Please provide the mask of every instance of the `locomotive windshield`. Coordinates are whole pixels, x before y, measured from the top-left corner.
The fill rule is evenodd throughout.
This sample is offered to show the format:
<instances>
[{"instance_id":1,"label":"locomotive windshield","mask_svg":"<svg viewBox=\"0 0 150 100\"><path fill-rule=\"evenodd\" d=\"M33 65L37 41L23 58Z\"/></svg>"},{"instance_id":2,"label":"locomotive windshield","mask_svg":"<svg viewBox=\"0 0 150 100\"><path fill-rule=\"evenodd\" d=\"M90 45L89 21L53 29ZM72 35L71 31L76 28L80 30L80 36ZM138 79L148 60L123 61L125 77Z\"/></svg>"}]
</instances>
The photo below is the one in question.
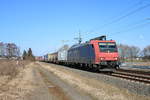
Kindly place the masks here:
<instances>
[{"instance_id":1,"label":"locomotive windshield","mask_svg":"<svg viewBox=\"0 0 150 100\"><path fill-rule=\"evenodd\" d=\"M100 51L103 52L117 52L117 48L116 43L110 42L100 42L99 45Z\"/></svg>"}]
</instances>

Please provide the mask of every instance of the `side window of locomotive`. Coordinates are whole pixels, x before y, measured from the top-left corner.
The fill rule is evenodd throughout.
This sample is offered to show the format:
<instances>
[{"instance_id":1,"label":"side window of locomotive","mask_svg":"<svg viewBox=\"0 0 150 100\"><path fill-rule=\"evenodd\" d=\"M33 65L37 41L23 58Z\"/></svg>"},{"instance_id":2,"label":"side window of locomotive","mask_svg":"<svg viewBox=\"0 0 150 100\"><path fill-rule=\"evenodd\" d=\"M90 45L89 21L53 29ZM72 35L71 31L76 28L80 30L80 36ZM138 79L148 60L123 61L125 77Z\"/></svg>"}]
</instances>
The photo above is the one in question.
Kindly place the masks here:
<instances>
[{"instance_id":1,"label":"side window of locomotive","mask_svg":"<svg viewBox=\"0 0 150 100\"><path fill-rule=\"evenodd\" d=\"M89 45L94 49L94 45L93 44Z\"/></svg>"},{"instance_id":2,"label":"side window of locomotive","mask_svg":"<svg viewBox=\"0 0 150 100\"><path fill-rule=\"evenodd\" d=\"M91 61L94 59L95 55L94 49L94 45L92 44L91 43L88 47L89 49L89 53Z\"/></svg>"}]
</instances>

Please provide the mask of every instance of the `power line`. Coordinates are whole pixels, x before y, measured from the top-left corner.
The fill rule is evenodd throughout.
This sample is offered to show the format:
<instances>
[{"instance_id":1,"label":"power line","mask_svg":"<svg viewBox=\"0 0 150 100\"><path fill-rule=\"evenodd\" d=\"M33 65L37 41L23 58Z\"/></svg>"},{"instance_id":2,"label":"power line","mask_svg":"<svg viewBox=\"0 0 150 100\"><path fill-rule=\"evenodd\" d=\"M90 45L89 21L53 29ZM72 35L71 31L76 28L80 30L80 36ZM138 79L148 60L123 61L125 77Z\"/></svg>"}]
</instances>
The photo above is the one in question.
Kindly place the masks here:
<instances>
[{"instance_id":1,"label":"power line","mask_svg":"<svg viewBox=\"0 0 150 100\"><path fill-rule=\"evenodd\" d=\"M101 28L102 28L109 25L113 24L120 21L121 20L129 16L134 14L139 11L144 10L142 9L146 8L150 6L150 4L146 4L148 5L145 5L134 10L122 16L121 16L114 20L108 23L103 25Z\"/></svg>"},{"instance_id":2,"label":"power line","mask_svg":"<svg viewBox=\"0 0 150 100\"><path fill-rule=\"evenodd\" d=\"M149 20L147 19L148 18L137 21L133 23L130 23L126 25L122 26L123 27L128 28L139 25L143 23L145 23L145 21ZM120 28L119 27L119 29L120 29Z\"/></svg>"},{"instance_id":3,"label":"power line","mask_svg":"<svg viewBox=\"0 0 150 100\"><path fill-rule=\"evenodd\" d=\"M130 28L120 31L114 33L110 33L114 35L118 34L122 34L122 33L134 30L138 28L139 29L144 27L149 24L150 24L150 22L146 22L146 23L134 26L135 27Z\"/></svg>"},{"instance_id":4,"label":"power line","mask_svg":"<svg viewBox=\"0 0 150 100\"><path fill-rule=\"evenodd\" d=\"M146 8L150 6L150 4L148 4L138 8L129 12L121 16L120 16L117 18L117 16L112 18L112 19L115 19L105 24L102 25L100 28L96 28L96 29L101 29L105 27L118 22L121 20L131 15L136 13L136 12L143 10L144 8ZM122 11L123 14L124 12L134 8L133 7L140 5L144 2L143 0L138 1L138 2L125 10L125 11ZM91 30L87 32L86 32L86 34L89 34L89 33L94 33L94 29ZM117 19L116 18L117 18Z\"/></svg>"},{"instance_id":5,"label":"power line","mask_svg":"<svg viewBox=\"0 0 150 100\"><path fill-rule=\"evenodd\" d=\"M104 24L101 28L105 28L104 27L118 22L125 18L127 18L127 17L132 15L150 6L150 2L149 4L147 4L143 6L141 6L137 8L136 9L129 12L121 16L120 16L117 18L108 23ZM143 20L140 21L134 24L137 25L133 28L129 28L125 30L119 32L115 32L115 34L119 34L119 33L128 31L133 30L137 28L141 28L148 24L150 24L150 23L146 23L141 25L139 25L139 22L143 22ZM127 8L130 9L138 5L144 3L142 2L144 1L140 0L141 1L137 3L132 6L133 7ZM94 33L94 32L92 29L90 32L88 31L87 33ZM147 20L150 20L150 18L147 18ZM127 27L131 26L132 25L128 25Z\"/></svg>"},{"instance_id":6,"label":"power line","mask_svg":"<svg viewBox=\"0 0 150 100\"><path fill-rule=\"evenodd\" d=\"M125 26L124 27L128 28L117 32L116 32L108 34L105 33L105 35L108 35L106 36L113 34L113 35L122 34L125 32L132 31L133 30L142 28L149 24L150 24L150 22L145 22L146 20L150 20L150 18L145 18L147 19L143 19L138 21L134 23L134 26L133 24L129 24Z\"/></svg>"}]
</instances>

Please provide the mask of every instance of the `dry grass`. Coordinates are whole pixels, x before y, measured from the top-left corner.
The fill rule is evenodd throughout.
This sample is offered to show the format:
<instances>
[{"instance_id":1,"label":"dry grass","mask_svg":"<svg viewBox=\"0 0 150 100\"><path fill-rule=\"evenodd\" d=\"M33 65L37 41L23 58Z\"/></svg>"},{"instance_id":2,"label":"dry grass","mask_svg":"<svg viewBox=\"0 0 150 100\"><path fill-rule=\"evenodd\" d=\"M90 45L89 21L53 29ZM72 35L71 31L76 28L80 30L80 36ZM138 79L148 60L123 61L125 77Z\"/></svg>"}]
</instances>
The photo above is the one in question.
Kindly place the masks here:
<instances>
[{"instance_id":1,"label":"dry grass","mask_svg":"<svg viewBox=\"0 0 150 100\"><path fill-rule=\"evenodd\" d=\"M30 61L25 61L19 60L21 61L13 60L0 60L0 77L5 76L7 76L11 79L16 76L19 72L20 67L21 68L24 68L26 64L27 65L29 62Z\"/></svg>"},{"instance_id":2,"label":"dry grass","mask_svg":"<svg viewBox=\"0 0 150 100\"><path fill-rule=\"evenodd\" d=\"M41 66L52 72L60 78L66 82L68 82L68 83L73 85L77 87L76 88L82 92L84 92L88 94L94 98L94 99L99 100L150 100L149 97L137 95L130 92L124 89L120 89L113 86L109 84L103 83L105 82L100 81L90 78L84 77L79 74L77 74L71 71L64 69L60 67L55 67L55 65L51 65L51 66L47 64L41 63L39 63Z\"/></svg>"}]
</instances>

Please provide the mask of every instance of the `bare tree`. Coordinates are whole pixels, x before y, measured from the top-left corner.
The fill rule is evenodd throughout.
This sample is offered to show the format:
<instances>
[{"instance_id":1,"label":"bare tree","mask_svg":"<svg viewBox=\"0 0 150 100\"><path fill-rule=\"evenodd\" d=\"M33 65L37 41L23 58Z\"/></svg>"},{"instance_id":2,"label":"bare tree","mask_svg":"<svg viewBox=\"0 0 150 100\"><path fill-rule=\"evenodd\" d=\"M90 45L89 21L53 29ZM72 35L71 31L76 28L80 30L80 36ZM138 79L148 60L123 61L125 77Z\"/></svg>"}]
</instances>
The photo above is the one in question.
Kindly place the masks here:
<instances>
[{"instance_id":1,"label":"bare tree","mask_svg":"<svg viewBox=\"0 0 150 100\"><path fill-rule=\"evenodd\" d=\"M142 52L145 59L150 59L150 45L146 47L145 47Z\"/></svg>"},{"instance_id":2,"label":"bare tree","mask_svg":"<svg viewBox=\"0 0 150 100\"><path fill-rule=\"evenodd\" d=\"M0 56L3 57L11 58L12 57L19 57L20 55L20 49L16 44L12 43L4 43L0 42Z\"/></svg>"},{"instance_id":3,"label":"bare tree","mask_svg":"<svg viewBox=\"0 0 150 100\"><path fill-rule=\"evenodd\" d=\"M7 46L7 54L9 58L12 57L18 56L17 55L17 46L13 43L8 43Z\"/></svg>"},{"instance_id":4,"label":"bare tree","mask_svg":"<svg viewBox=\"0 0 150 100\"><path fill-rule=\"evenodd\" d=\"M135 46L130 46L122 44L119 44L118 46L120 58L123 60L126 59L133 59L137 57L138 57L138 56L140 52L140 48Z\"/></svg>"},{"instance_id":5,"label":"bare tree","mask_svg":"<svg viewBox=\"0 0 150 100\"><path fill-rule=\"evenodd\" d=\"M140 48L135 46L131 46L129 47L130 51L129 49L130 53L130 57L132 60L138 57L140 52Z\"/></svg>"},{"instance_id":6,"label":"bare tree","mask_svg":"<svg viewBox=\"0 0 150 100\"><path fill-rule=\"evenodd\" d=\"M120 44L118 46L119 54L122 60L123 59L129 58L129 46L128 45Z\"/></svg>"}]
</instances>

